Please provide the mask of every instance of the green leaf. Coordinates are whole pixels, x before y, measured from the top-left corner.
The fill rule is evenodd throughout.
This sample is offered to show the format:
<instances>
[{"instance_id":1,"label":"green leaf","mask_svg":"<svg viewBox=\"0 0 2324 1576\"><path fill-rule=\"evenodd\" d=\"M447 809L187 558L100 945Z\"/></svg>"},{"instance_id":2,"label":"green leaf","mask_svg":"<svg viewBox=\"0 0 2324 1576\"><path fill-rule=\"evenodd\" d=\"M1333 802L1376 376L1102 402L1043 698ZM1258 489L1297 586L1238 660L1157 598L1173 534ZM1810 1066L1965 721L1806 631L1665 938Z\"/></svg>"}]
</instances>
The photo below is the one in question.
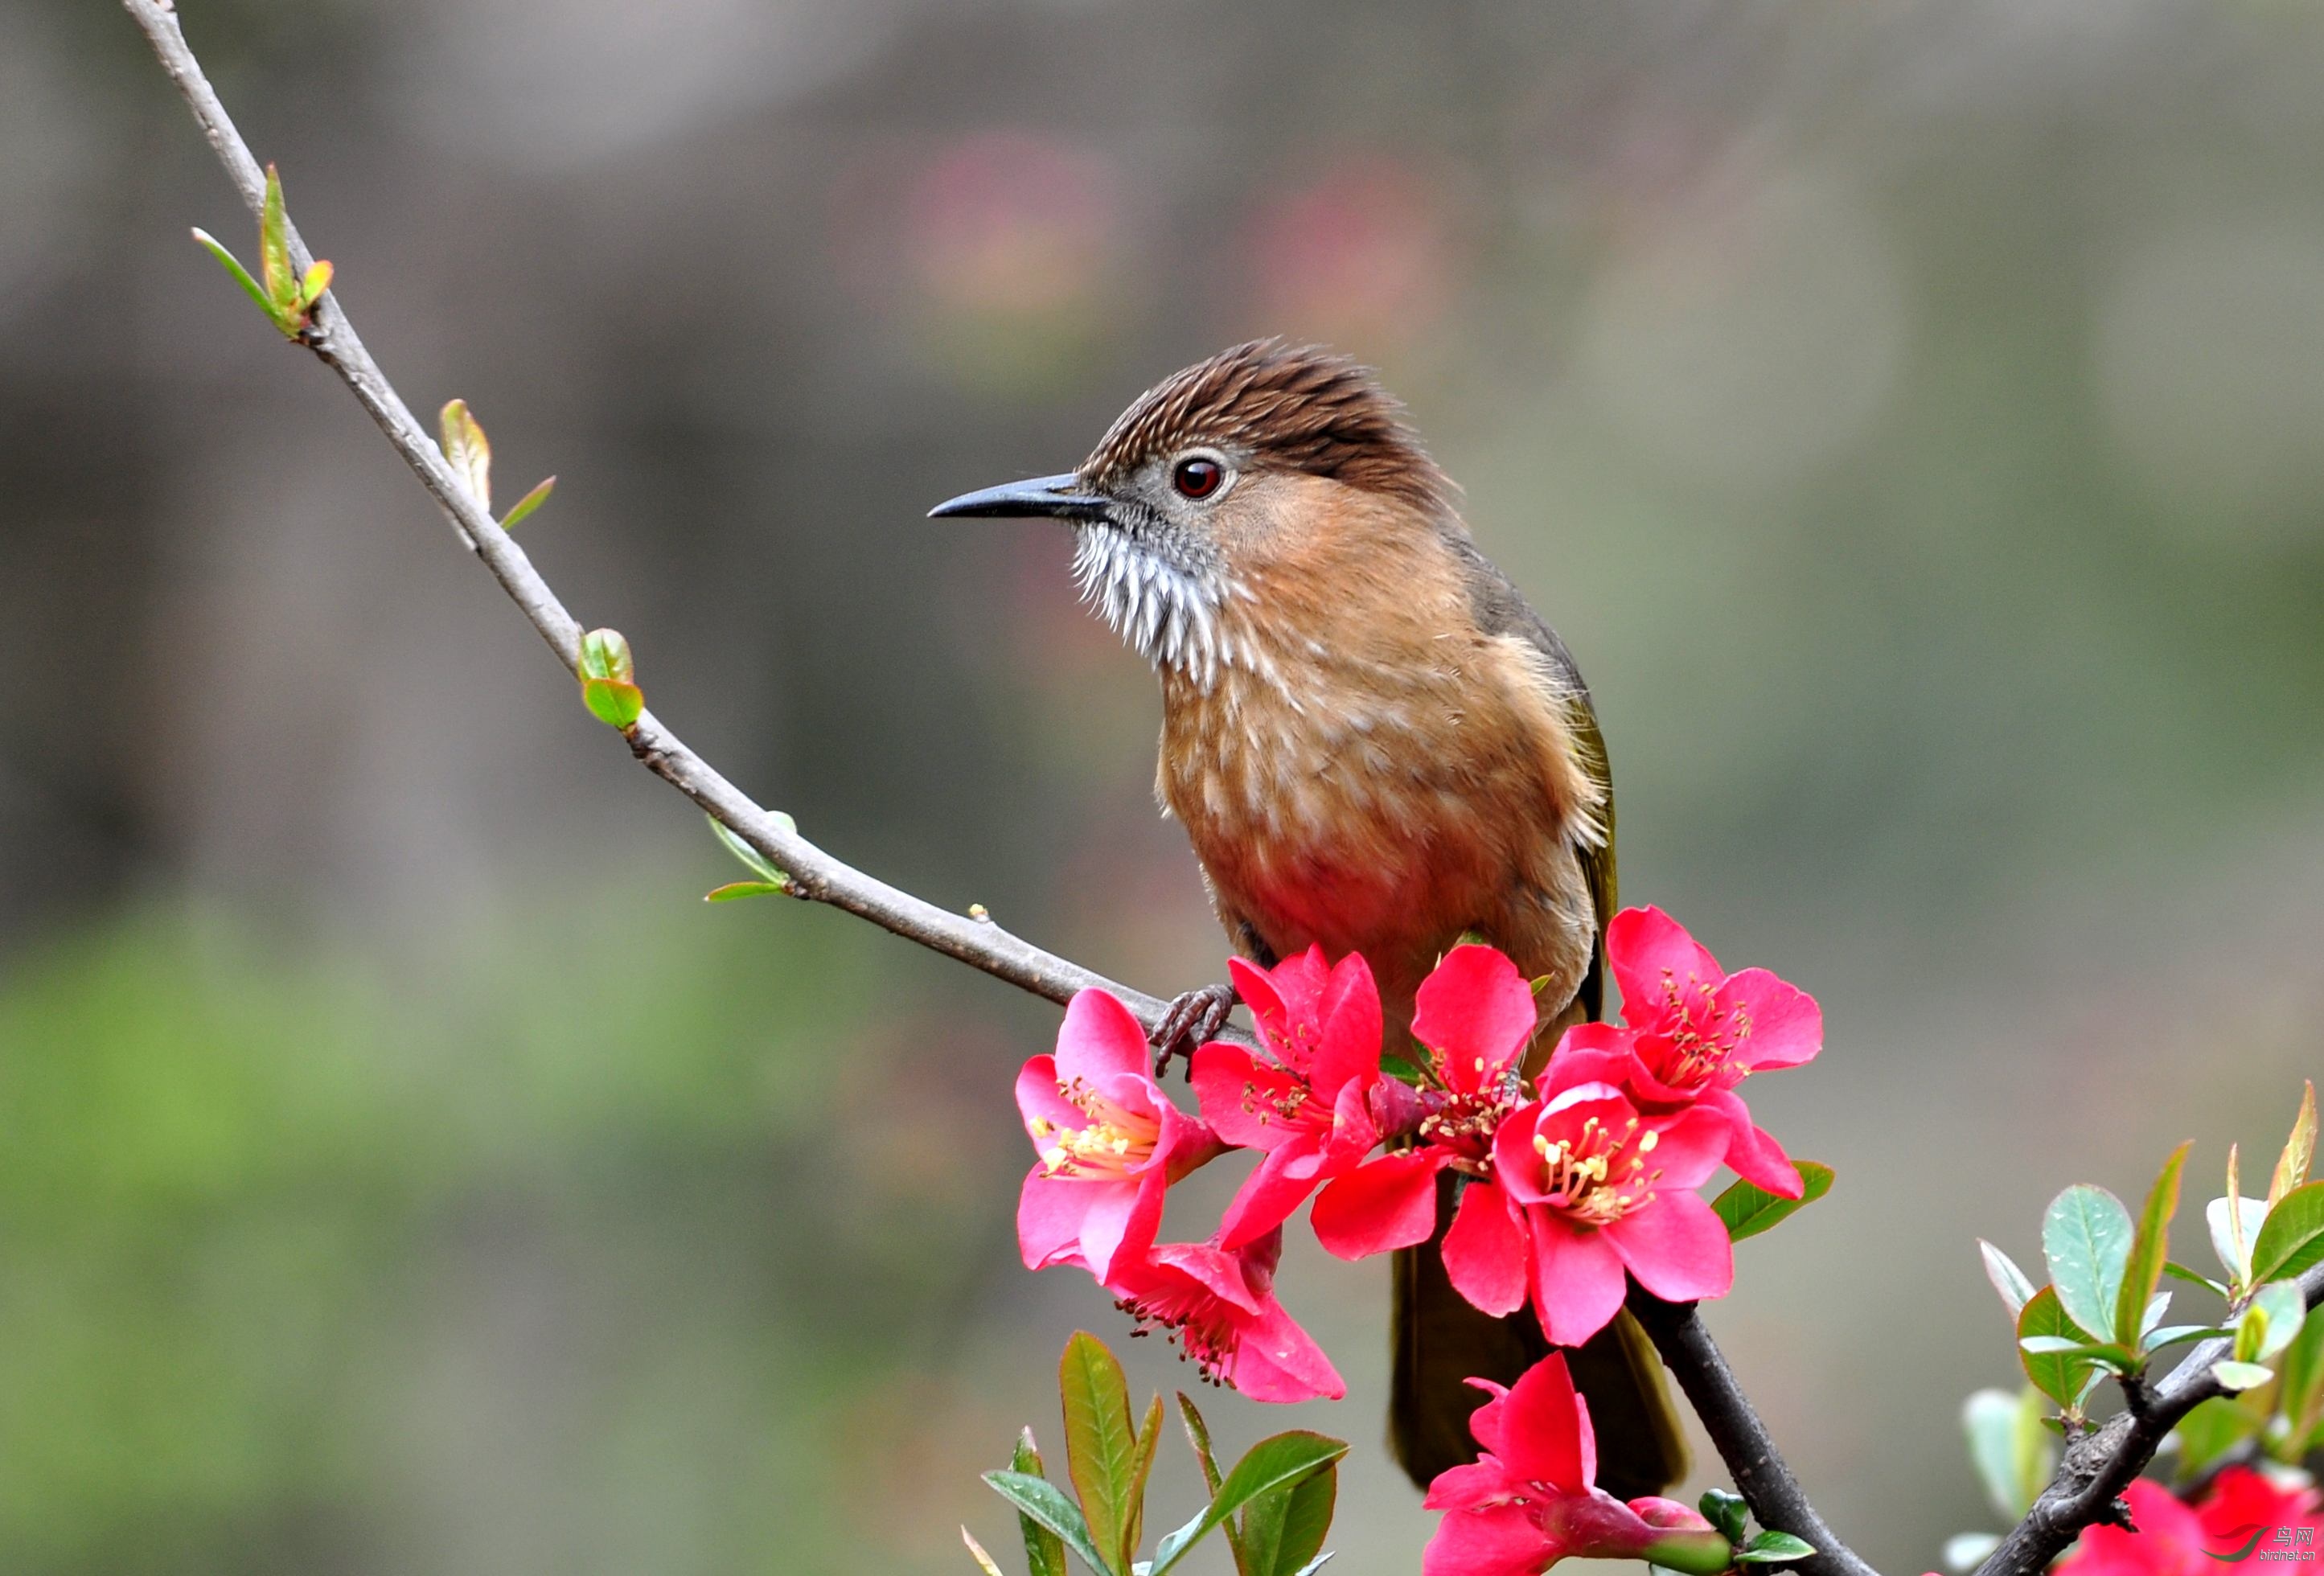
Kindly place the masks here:
<instances>
[{"instance_id":1,"label":"green leaf","mask_svg":"<svg viewBox=\"0 0 2324 1576\"><path fill-rule=\"evenodd\" d=\"M500 522L503 531L511 531L522 521L547 501L553 492L558 478L552 475L539 483L512 506Z\"/></svg>"},{"instance_id":2,"label":"green leaf","mask_svg":"<svg viewBox=\"0 0 2324 1576\"><path fill-rule=\"evenodd\" d=\"M2229 1289L2224 1283L2205 1276L2180 1263L2167 1260L2163 1267L2163 1274L2188 1283L2202 1286L2223 1298L2229 1295Z\"/></svg>"},{"instance_id":3,"label":"green leaf","mask_svg":"<svg viewBox=\"0 0 2324 1576\"><path fill-rule=\"evenodd\" d=\"M708 817L710 826L719 842L762 882L780 888L788 882L788 877L755 848L715 817ZM788 816L779 815L774 818L788 830L795 830Z\"/></svg>"},{"instance_id":4,"label":"green leaf","mask_svg":"<svg viewBox=\"0 0 2324 1576\"><path fill-rule=\"evenodd\" d=\"M1132 1498L1138 1450L1125 1377L1119 1361L1101 1340L1086 1332L1076 1332L1067 1341L1059 1365L1067 1465L1095 1545L1108 1555L1117 1576L1126 1576L1136 1552L1125 1543L1135 1516Z\"/></svg>"},{"instance_id":5,"label":"green leaf","mask_svg":"<svg viewBox=\"0 0 2324 1576\"><path fill-rule=\"evenodd\" d=\"M2223 1360L2214 1364L2210 1371L2224 1387L2231 1392L2254 1388L2265 1383L2274 1377L2273 1370L2255 1363L2235 1360Z\"/></svg>"},{"instance_id":6,"label":"green leaf","mask_svg":"<svg viewBox=\"0 0 2324 1576\"><path fill-rule=\"evenodd\" d=\"M2157 1290L2163 1265L2168 1259L2169 1226L2178 1206L2181 1169L2192 1140L2182 1142L2166 1160L2151 1188L2137 1222L2115 1305L2113 1327L2116 1342L2134 1350L2140 1347L2147 1304Z\"/></svg>"},{"instance_id":7,"label":"green leaf","mask_svg":"<svg viewBox=\"0 0 2324 1576\"><path fill-rule=\"evenodd\" d=\"M1099 1554L1081 1510L1056 1487L1040 1477L1006 1470L985 1472L982 1479L1023 1514L1054 1534L1098 1576L1118 1576Z\"/></svg>"},{"instance_id":8,"label":"green leaf","mask_svg":"<svg viewBox=\"0 0 2324 1576\"><path fill-rule=\"evenodd\" d=\"M2266 1361L2291 1344L2305 1323L2306 1304L2297 1285L2277 1281L2258 1287L2238 1323L2236 1357L2240 1360ZM2250 1351L2244 1350L2244 1329L2256 1318L2258 1329Z\"/></svg>"},{"instance_id":9,"label":"green leaf","mask_svg":"<svg viewBox=\"0 0 2324 1576\"><path fill-rule=\"evenodd\" d=\"M1738 1241L1767 1230L1796 1211L1827 1194L1835 1176L1831 1167L1813 1161L1796 1162L1803 1184L1803 1196L1795 1200L1785 1200L1739 1179L1713 1200L1713 1207L1727 1228L1731 1241Z\"/></svg>"},{"instance_id":10,"label":"green leaf","mask_svg":"<svg viewBox=\"0 0 2324 1576\"><path fill-rule=\"evenodd\" d=\"M1148 1484L1158 1443L1164 1415L1162 1400L1158 1393L1153 1396L1141 1426L1138 1429L1129 1500L1129 1522L1124 1536L1124 1562L1133 1562L1143 1537L1143 1516Z\"/></svg>"},{"instance_id":11,"label":"green leaf","mask_svg":"<svg viewBox=\"0 0 2324 1576\"><path fill-rule=\"evenodd\" d=\"M2284 1195L2306 1182L2314 1153L2318 1129L2318 1115L2314 1083L2309 1080L2305 1084L2302 1101L2291 1133L2273 1175L2266 1201L2272 1207Z\"/></svg>"},{"instance_id":12,"label":"green leaf","mask_svg":"<svg viewBox=\"0 0 2324 1576\"><path fill-rule=\"evenodd\" d=\"M762 881L738 881L723 885L706 894L705 902L720 903L761 896L784 894L787 889L784 886Z\"/></svg>"},{"instance_id":13,"label":"green leaf","mask_svg":"<svg viewBox=\"0 0 2324 1576\"><path fill-rule=\"evenodd\" d=\"M2324 1180L2302 1184L2288 1191L2271 1207L2252 1247L2249 1282L2254 1285L2291 1278L2324 1260Z\"/></svg>"},{"instance_id":14,"label":"green leaf","mask_svg":"<svg viewBox=\"0 0 2324 1576\"><path fill-rule=\"evenodd\" d=\"M2041 1424L2040 1393L2029 1388L2018 1395L1993 1388L1971 1395L1963 1407L1963 1424L1973 1464L1990 1503L2004 1522L2015 1522L2024 1515L2048 1479L2055 1457ZM1740 1535L1729 1532L1730 1542Z\"/></svg>"},{"instance_id":15,"label":"green leaf","mask_svg":"<svg viewBox=\"0 0 2324 1576\"><path fill-rule=\"evenodd\" d=\"M302 319L309 314L314 304L330 285L334 273L333 264L327 260L318 260L309 267L300 284L296 305Z\"/></svg>"},{"instance_id":16,"label":"green leaf","mask_svg":"<svg viewBox=\"0 0 2324 1576\"><path fill-rule=\"evenodd\" d=\"M2071 1337L2046 1336L2027 1337L2020 1341L2021 1351L2031 1356L2042 1357L2065 1355L2078 1356L2112 1369L2126 1372L2135 1371L2139 1366L2137 1354L2129 1349L2115 1343L2079 1341Z\"/></svg>"},{"instance_id":17,"label":"green leaf","mask_svg":"<svg viewBox=\"0 0 2324 1576\"><path fill-rule=\"evenodd\" d=\"M1207 1494L1215 1497L1222 1482L1222 1475L1216 1464L1207 1424L1192 1399L1182 1390L1176 1396L1186 1437L1198 1461ZM1245 1564L1239 1527L1236 1521L1230 1518L1224 1527L1239 1576L1253 1576Z\"/></svg>"},{"instance_id":18,"label":"green leaf","mask_svg":"<svg viewBox=\"0 0 2324 1576\"><path fill-rule=\"evenodd\" d=\"M198 227L191 229L192 237L211 253L246 292L270 321L279 322L274 308L257 281L228 250L204 230Z\"/></svg>"},{"instance_id":19,"label":"green leaf","mask_svg":"<svg viewBox=\"0 0 2324 1576\"><path fill-rule=\"evenodd\" d=\"M2242 1197L2239 1210L2231 1209L2230 1196L2211 1200L2206 1210L2206 1219L2216 1254L2227 1274L2231 1291L2251 1284L2252 1256L2256 1236L2270 1210L2264 1200Z\"/></svg>"},{"instance_id":20,"label":"green leaf","mask_svg":"<svg viewBox=\"0 0 2324 1576\"><path fill-rule=\"evenodd\" d=\"M2085 1383L2092 1376L2095 1365L2068 1353L2038 1353L2024 1350L2024 1341L2046 1338L2067 1338L2079 1344L2090 1339L2064 1311L2054 1286L2044 1286L2030 1298L2020 1313L2017 1327L2022 1364L2029 1379L2041 1392L2063 1408L2079 1409Z\"/></svg>"},{"instance_id":21,"label":"green leaf","mask_svg":"<svg viewBox=\"0 0 2324 1576\"><path fill-rule=\"evenodd\" d=\"M634 678L634 663L629 644L620 631L610 629L596 629L584 635L581 645L579 672L582 677L630 681Z\"/></svg>"},{"instance_id":22,"label":"green leaf","mask_svg":"<svg viewBox=\"0 0 2324 1576\"><path fill-rule=\"evenodd\" d=\"M1763 1530L1736 1552L1737 1563L1774 1562L1788 1562L1813 1555L1816 1552L1814 1547L1794 1535L1773 1530Z\"/></svg>"},{"instance_id":23,"label":"green leaf","mask_svg":"<svg viewBox=\"0 0 2324 1576\"><path fill-rule=\"evenodd\" d=\"M2145 1336L2145 1348L2152 1351L2189 1340L2216 1337L2225 1332L2218 1326L2201 1324L2181 1324L2156 1328Z\"/></svg>"},{"instance_id":24,"label":"green leaf","mask_svg":"<svg viewBox=\"0 0 2324 1576\"><path fill-rule=\"evenodd\" d=\"M2027 1276L2003 1250L1988 1241L1979 1239L1978 1247L1987 1276L2002 1300L2013 1320L2016 1318L2036 1289Z\"/></svg>"},{"instance_id":25,"label":"green leaf","mask_svg":"<svg viewBox=\"0 0 2324 1576\"><path fill-rule=\"evenodd\" d=\"M1427 1082L1426 1076L1419 1067L1405 1058L1390 1053L1383 1053L1380 1063L1382 1073L1413 1087L1424 1087Z\"/></svg>"},{"instance_id":26,"label":"green leaf","mask_svg":"<svg viewBox=\"0 0 2324 1576\"><path fill-rule=\"evenodd\" d=\"M1030 1576L1065 1576L1065 1543L1059 1534L1020 1510L1019 1516L1020 1532ZM1011 1470L1023 1475L1046 1479L1045 1468L1029 1426L1021 1431L1012 1453Z\"/></svg>"},{"instance_id":27,"label":"green leaf","mask_svg":"<svg viewBox=\"0 0 2324 1576\"><path fill-rule=\"evenodd\" d=\"M1227 1475L1208 1507L1162 1540L1148 1576L1163 1576L1204 1535L1254 1498L1274 1488L1295 1482L1346 1455L1347 1442L1305 1431L1290 1431L1266 1438L1251 1447Z\"/></svg>"},{"instance_id":28,"label":"green leaf","mask_svg":"<svg viewBox=\"0 0 2324 1576\"><path fill-rule=\"evenodd\" d=\"M2296 1461L2324 1419L2324 1317L2306 1315L2300 1330L2283 1354L2279 1405L2289 1425L2286 1455Z\"/></svg>"},{"instance_id":29,"label":"green leaf","mask_svg":"<svg viewBox=\"0 0 2324 1576\"><path fill-rule=\"evenodd\" d=\"M2232 1399L2223 1396L2206 1399L2186 1414L2173 1430L2181 1443L2178 1469L2182 1479L2192 1479L2253 1434L2255 1428L2247 1411Z\"/></svg>"},{"instance_id":30,"label":"green leaf","mask_svg":"<svg viewBox=\"0 0 2324 1576\"><path fill-rule=\"evenodd\" d=\"M1705 1490L1699 1502L1700 1512L1708 1522L1732 1544L1743 1541L1748 1516L1748 1504L1739 1494L1714 1488Z\"/></svg>"},{"instance_id":31,"label":"green leaf","mask_svg":"<svg viewBox=\"0 0 2324 1576\"><path fill-rule=\"evenodd\" d=\"M1336 1503L1337 1465L1331 1465L1295 1483L1264 1492L1246 1505L1239 1516L1241 1556L1238 1568L1251 1576L1290 1576L1314 1560L1328 1532Z\"/></svg>"},{"instance_id":32,"label":"green leaf","mask_svg":"<svg viewBox=\"0 0 2324 1576\"><path fill-rule=\"evenodd\" d=\"M2054 1289L2068 1316L2094 1337L2111 1330L2135 1233L2126 1208L2108 1190L2079 1184L2061 1192L2046 1211L2043 1228L2043 1249Z\"/></svg>"},{"instance_id":33,"label":"green leaf","mask_svg":"<svg viewBox=\"0 0 2324 1576\"><path fill-rule=\"evenodd\" d=\"M635 684L593 678L585 681L582 687L585 705L600 720L618 729L626 729L636 722L644 709L641 690Z\"/></svg>"},{"instance_id":34,"label":"green leaf","mask_svg":"<svg viewBox=\"0 0 2324 1576\"><path fill-rule=\"evenodd\" d=\"M961 1528L961 1535L964 1544L985 1576L1005 1576L1001 1568L964 1524Z\"/></svg>"},{"instance_id":35,"label":"green leaf","mask_svg":"<svg viewBox=\"0 0 2324 1576\"><path fill-rule=\"evenodd\" d=\"M260 244L262 267L261 278L276 319L290 333L297 312L298 281L289 256L287 221L281 181L275 166L270 162L266 167L266 180L262 209Z\"/></svg>"},{"instance_id":36,"label":"green leaf","mask_svg":"<svg viewBox=\"0 0 2324 1576\"><path fill-rule=\"evenodd\" d=\"M444 404L439 414L442 453L450 467L480 509L489 513L491 496L490 474L491 450L484 430L463 400L456 398Z\"/></svg>"}]
</instances>

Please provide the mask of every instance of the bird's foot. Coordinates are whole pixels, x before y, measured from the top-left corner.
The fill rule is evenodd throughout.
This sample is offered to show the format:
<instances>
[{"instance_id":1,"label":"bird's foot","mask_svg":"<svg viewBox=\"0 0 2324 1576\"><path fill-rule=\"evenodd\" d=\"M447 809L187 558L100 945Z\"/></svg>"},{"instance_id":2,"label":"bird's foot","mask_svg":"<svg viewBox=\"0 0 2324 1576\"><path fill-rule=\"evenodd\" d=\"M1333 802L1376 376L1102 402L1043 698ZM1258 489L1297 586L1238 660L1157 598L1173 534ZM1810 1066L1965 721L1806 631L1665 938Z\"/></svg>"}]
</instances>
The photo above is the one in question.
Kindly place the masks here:
<instances>
[{"instance_id":1,"label":"bird's foot","mask_svg":"<svg viewBox=\"0 0 2324 1576\"><path fill-rule=\"evenodd\" d=\"M1166 1076L1173 1055L1183 1054L1187 1061L1186 1077L1191 1081L1193 1051L1222 1028L1239 998L1231 984L1213 984L1180 994L1173 1000L1149 1041L1156 1052L1155 1076Z\"/></svg>"}]
</instances>

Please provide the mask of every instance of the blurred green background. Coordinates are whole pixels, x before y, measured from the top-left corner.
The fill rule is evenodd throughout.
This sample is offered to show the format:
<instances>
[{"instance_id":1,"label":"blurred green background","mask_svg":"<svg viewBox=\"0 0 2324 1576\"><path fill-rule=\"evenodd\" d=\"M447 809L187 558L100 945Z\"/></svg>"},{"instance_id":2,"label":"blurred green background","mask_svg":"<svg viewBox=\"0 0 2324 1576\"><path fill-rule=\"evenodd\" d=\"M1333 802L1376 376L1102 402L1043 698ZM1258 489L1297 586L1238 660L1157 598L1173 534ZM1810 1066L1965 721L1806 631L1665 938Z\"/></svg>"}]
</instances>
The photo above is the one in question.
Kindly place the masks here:
<instances>
[{"instance_id":1,"label":"blurred green background","mask_svg":"<svg viewBox=\"0 0 2324 1576\"><path fill-rule=\"evenodd\" d=\"M1073 604L1062 532L920 519L954 491L1069 465L1146 383L1250 333L1321 337L1379 364L1467 493L1476 532L1567 636L1596 688L1619 785L1626 895L1671 908L1731 963L1775 965L1823 999L1830 1049L1755 1099L1763 1121L1841 1178L1813 1213L1753 1244L1713 1325L1830 1518L1886 1569L1927 1570L1946 1533L1989 1524L1959 1445L1958 1402L2014 1366L1971 1238L2032 1255L2042 1203L2071 1179L2135 1190L2179 1138L2212 1178L2231 1138L2273 1152L2324 1031L2324 14L2271 0L1894 0L1766 6L1081 0L181 0L191 39L413 405L466 395L492 432L505 498L553 470L560 490L524 538L580 615L626 631L658 712L835 853L1161 992L1216 978L1222 952L1178 833L1151 808L1152 680ZM249 225L125 17L94 0L15 0L0 22L0 662L12 707L0 763L0 1568L51 1573L962 1571L961 1520L999 1549L1009 1523L974 1479L1025 1420L1054 1434L1053 1360L1066 1332L1122 1324L1085 1281L1016 1267L1014 1066L1054 1033L1053 1010L827 911L696 901L733 871L687 806L629 762L326 371L284 347L184 233L200 223L250 253ZM1293 1248L1284 1289L1351 1380L1350 1400L1286 1415L1222 1397L1212 1421L1231 1449L1293 1421L1353 1437L1338 1571L1409 1572L1432 1522L1378 1450L1386 1271ZM1188 1377L1148 1341L1126 1349L1139 1385ZM1157 1517L1184 1504L1190 1475L1170 1446Z\"/></svg>"}]
</instances>

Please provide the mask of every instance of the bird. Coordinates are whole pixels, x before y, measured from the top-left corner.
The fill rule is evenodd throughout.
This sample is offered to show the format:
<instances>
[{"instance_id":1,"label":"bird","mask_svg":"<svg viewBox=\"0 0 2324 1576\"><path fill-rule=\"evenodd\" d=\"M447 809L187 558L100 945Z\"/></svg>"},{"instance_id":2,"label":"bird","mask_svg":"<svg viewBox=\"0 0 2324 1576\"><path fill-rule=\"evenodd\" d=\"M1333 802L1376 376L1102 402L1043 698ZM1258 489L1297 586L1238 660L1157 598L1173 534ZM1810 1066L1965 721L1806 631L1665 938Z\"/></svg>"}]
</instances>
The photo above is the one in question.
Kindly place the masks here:
<instances>
[{"instance_id":1,"label":"bird","mask_svg":"<svg viewBox=\"0 0 2324 1576\"><path fill-rule=\"evenodd\" d=\"M1133 401L1074 471L985 488L939 503L931 518L1040 518L1069 523L1082 598L1157 673L1164 704L1155 793L1185 830L1230 945L1262 968L1319 944L1331 958L1361 953L1379 986L1388 1034L1407 1045L1416 989L1444 953L1465 938L1489 942L1536 983L1545 1028L1527 1055L1533 1072L1562 1027L1598 1018L1606 1008L1604 930L1617 899L1610 765L1588 689L1567 647L1479 547L1460 512L1460 493L1371 370L1328 349L1269 338L1238 345L1172 374ZM1529 1311L1500 1320L1473 1308L1451 1287L1434 1244L1398 1251L1394 1266L1389 1443L1417 1485L1477 1456L1469 1415L1484 1398L1471 1378L1509 1385L1551 1350ZM1623 1499L1663 1492L1687 1470L1683 1437L1650 1343L1628 1313L1569 1358L1598 1431L1601 1487ZM1231 987L1213 984L1178 997L1156 1037L1164 1055L1216 1032L1234 1003ZM1457 1183L1440 1179L1438 1237L1449 1222Z\"/></svg>"}]
</instances>

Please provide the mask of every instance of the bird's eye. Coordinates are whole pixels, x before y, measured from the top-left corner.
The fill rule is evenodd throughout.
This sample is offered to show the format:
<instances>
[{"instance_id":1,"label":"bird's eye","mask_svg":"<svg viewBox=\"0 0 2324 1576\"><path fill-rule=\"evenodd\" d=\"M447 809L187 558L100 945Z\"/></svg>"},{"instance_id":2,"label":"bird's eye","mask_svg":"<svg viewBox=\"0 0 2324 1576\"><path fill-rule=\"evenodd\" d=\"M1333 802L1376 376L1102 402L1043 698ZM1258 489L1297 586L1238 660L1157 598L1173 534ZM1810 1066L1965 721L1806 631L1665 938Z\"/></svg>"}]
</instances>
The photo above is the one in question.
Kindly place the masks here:
<instances>
[{"instance_id":1,"label":"bird's eye","mask_svg":"<svg viewBox=\"0 0 2324 1576\"><path fill-rule=\"evenodd\" d=\"M1179 494L1191 500L1205 499L1216 493L1224 480L1224 468L1213 459L1195 457L1181 461L1173 471L1173 485Z\"/></svg>"}]
</instances>

